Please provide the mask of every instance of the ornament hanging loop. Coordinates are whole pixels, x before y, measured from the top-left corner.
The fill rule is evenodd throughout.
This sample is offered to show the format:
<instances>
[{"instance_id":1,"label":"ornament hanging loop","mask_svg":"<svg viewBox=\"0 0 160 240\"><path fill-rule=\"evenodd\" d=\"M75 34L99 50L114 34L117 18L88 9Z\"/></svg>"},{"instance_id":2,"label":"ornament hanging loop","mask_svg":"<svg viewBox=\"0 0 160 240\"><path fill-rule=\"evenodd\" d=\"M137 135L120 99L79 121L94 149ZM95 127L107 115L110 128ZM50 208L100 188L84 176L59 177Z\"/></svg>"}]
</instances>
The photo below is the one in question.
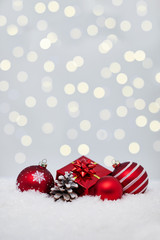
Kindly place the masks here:
<instances>
[{"instance_id":1,"label":"ornament hanging loop","mask_svg":"<svg viewBox=\"0 0 160 240\"><path fill-rule=\"evenodd\" d=\"M120 165L120 162L113 159L112 162L112 166L115 168Z\"/></svg>"},{"instance_id":2,"label":"ornament hanging loop","mask_svg":"<svg viewBox=\"0 0 160 240\"><path fill-rule=\"evenodd\" d=\"M41 167L45 167L46 169L47 165L47 159L43 159L43 160L39 162L39 164Z\"/></svg>"}]
</instances>

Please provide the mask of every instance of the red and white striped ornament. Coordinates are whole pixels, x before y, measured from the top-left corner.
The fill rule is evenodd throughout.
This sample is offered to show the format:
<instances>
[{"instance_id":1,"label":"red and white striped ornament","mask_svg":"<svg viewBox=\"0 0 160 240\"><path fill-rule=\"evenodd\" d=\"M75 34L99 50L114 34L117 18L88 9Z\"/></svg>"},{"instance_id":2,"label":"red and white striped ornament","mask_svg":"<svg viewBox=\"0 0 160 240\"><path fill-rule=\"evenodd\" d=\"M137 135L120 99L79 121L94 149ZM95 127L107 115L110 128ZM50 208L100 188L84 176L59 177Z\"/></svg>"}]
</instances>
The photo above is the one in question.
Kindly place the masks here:
<instances>
[{"instance_id":1,"label":"red and white striped ornament","mask_svg":"<svg viewBox=\"0 0 160 240\"><path fill-rule=\"evenodd\" d=\"M148 184L149 181L147 172L146 172L142 166L134 162L126 162L122 163L116 162L112 166L116 169L112 172L112 176L118 179L121 184L123 188L123 192L126 193L134 194L143 193L146 191Z\"/></svg>"}]
</instances>

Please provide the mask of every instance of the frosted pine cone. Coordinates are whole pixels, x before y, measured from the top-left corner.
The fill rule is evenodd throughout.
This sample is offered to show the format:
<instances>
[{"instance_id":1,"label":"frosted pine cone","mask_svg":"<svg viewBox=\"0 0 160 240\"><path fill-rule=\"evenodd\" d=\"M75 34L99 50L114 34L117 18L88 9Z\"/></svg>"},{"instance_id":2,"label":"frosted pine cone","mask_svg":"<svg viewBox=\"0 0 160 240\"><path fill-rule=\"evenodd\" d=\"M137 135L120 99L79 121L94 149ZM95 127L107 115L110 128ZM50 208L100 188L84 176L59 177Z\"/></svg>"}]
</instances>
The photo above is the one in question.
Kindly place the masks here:
<instances>
[{"instance_id":1,"label":"frosted pine cone","mask_svg":"<svg viewBox=\"0 0 160 240\"><path fill-rule=\"evenodd\" d=\"M65 176L61 175L57 178L59 179L55 181L56 185L52 188L51 187L50 195L52 195L53 196L55 201L59 200L60 199L67 202L72 201L72 200L77 198L78 196L73 190L74 188L78 188L78 184L75 183L74 180L72 172L65 172Z\"/></svg>"}]
</instances>

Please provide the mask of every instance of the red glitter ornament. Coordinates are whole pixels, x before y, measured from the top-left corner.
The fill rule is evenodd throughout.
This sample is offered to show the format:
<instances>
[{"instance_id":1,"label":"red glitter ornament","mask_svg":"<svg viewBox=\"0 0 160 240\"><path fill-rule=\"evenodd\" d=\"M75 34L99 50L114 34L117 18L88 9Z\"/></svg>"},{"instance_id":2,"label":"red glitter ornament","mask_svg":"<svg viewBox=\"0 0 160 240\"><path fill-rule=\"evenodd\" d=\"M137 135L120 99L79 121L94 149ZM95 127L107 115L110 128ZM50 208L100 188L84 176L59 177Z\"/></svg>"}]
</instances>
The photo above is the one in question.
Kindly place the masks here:
<instances>
[{"instance_id":1,"label":"red glitter ornament","mask_svg":"<svg viewBox=\"0 0 160 240\"><path fill-rule=\"evenodd\" d=\"M119 181L122 185L124 194L125 193L136 194L140 193L144 193L146 191L148 184L148 180L149 182L148 176L146 172L142 166L134 162L126 162L122 163L116 162L112 165L115 169L112 173L111 175L119 180Z\"/></svg>"},{"instance_id":2,"label":"red glitter ornament","mask_svg":"<svg viewBox=\"0 0 160 240\"><path fill-rule=\"evenodd\" d=\"M26 168L21 171L17 178L17 182L16 183L18 187L21 191L33 190L37 190L43 193L49 193L52 186L53 188L54 184L54 180L52 174L46 169L47 165L47 161L45 159L41 161L39 165L36 165L30 166Z\"/></svg>"},{"instance_id":3,"label":"red glitter ornament","mask_svg":"<svg viewBox=\"0 0 160 240\"><path fill-rule=\"evenodd\" d=\"M111 200L116 200L122 197L123 191L122 187L118 180L115 178L111 176L105 176L98 180L96 184L95 183L94 191L94 195L99 195L102 200L106 199Z\"/></svg>"}]
</instances>

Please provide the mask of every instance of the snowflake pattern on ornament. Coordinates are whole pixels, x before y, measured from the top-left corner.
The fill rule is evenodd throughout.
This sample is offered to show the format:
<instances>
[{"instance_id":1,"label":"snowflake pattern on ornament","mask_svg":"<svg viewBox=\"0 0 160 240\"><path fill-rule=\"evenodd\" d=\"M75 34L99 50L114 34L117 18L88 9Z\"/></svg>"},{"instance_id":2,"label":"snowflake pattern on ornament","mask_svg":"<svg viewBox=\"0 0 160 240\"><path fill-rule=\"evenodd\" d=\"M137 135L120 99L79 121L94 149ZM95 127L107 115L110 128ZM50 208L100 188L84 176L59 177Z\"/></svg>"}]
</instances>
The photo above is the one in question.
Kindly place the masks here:
<instances>
[{"instance_id":1,"label":"snowflake pattern on ornament","mask_svg":"<svg viewBox=\"0 0 160 240\"><path fill-rule=\"evenodd\" d=\"M44 175L45 174L38 171L37 170L35 174L32 174L33 178L33 181L39 182L39 185L44 179L45 181Z\"/></svg>"}]
</instances>

